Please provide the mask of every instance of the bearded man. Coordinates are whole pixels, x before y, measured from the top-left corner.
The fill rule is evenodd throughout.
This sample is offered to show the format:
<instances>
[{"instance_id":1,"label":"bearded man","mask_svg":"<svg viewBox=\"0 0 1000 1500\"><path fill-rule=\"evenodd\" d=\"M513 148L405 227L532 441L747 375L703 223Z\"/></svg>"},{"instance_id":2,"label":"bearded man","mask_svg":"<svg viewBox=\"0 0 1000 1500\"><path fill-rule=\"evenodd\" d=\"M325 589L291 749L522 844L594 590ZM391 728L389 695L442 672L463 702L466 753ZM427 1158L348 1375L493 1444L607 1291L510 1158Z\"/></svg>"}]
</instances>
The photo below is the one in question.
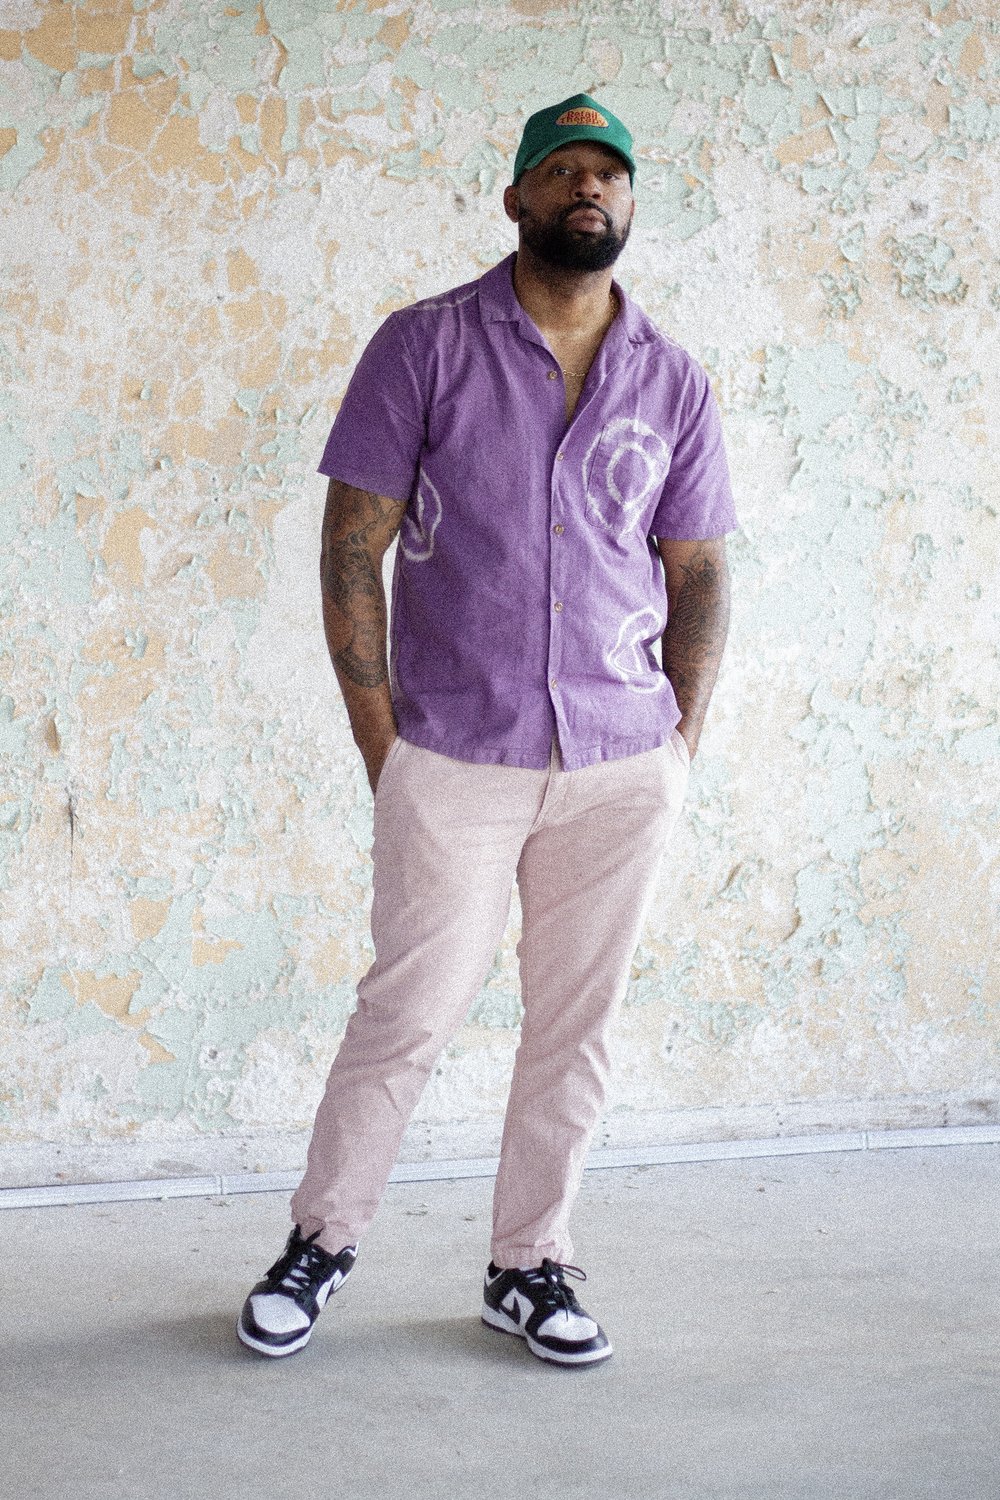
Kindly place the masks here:
<instances>
[{"instance_id":1,"label":"bearded man","mask_svg":"<svg viewBox=\"0 0 1000 1500\"><path fill-rule=\"evenodd\" d=\"M530 116L503 205L518 230L518 250L474 282L391 314L365 349L333 425L319 469L329 480L321 549L322 612L330 655L374 795L372 965L364 977L317 1114L304 1177L291 1203L294 1226L283 1254L247 1298L237 1329L246 1345L275 1357L304 1347L323 1304L349 1273L430 1070L479 992L505 928L515 879L524 916L518 951L524 1017L505 1117L481 1318L491 1328L523 1337L532 1355L569 1367L607 1359L611 1341L576 1299L568 1220L608 1081L608 1042L662 859L679 812L725 641L729 611L725 535L736 523L718 409L702 366L654 325L611 277L633 221L633 141L623 123L584 94ZM396 536L390 653L381 559Z\"/></svg>"}]
</instances>

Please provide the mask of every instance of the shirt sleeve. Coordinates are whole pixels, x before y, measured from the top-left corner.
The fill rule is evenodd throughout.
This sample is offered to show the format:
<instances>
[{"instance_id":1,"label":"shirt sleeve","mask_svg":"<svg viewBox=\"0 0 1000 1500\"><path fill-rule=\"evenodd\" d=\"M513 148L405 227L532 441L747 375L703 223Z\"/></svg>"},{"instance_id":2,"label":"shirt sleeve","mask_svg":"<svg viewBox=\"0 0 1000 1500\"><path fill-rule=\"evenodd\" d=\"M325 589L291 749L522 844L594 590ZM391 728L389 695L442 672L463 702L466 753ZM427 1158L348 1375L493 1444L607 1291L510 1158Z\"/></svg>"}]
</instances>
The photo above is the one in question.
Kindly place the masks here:
<instances>
[{"instance_id":1,"label":"shirt sleeve","mask_svg":"<svg viewBox=\"0 0 1000 1500\"><path fill-rule=\"evenodd\" d=\"M691 384L693 409L681 425L671 458L670 468L648 532L651 536L675 540L703 540L723 535L738 527L719 409L707 376L701 366L696 366L696 379Z\"/></svg>"},{"instance_id":2,"label":"shirt sleeve","mask_svg":"<svg viewBox=\"0 0 1000 1500\"><path fill-rule=\"evenodd\" d=\"M317 472L404 503L410 498L416 479L426 431L426 404L416 377L400 314L394 312L381 326L366 347L354 371L326 443Z\"/></svg>"}]
</instances>

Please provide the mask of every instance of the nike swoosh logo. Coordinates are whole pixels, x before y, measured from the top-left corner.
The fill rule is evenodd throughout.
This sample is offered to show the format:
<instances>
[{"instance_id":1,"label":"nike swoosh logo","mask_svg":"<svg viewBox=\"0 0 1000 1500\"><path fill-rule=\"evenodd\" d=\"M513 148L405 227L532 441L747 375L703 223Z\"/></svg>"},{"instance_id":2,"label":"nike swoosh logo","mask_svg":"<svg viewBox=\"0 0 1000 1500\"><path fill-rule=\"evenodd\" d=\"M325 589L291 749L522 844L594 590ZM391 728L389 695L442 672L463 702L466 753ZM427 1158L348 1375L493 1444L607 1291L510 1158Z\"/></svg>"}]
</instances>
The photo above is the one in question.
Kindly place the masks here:
<instances>
[{"instance_id":1,"label":"nike swoosh logo","mask_svg":"<svg viewBox=\"0 0 1000 1500\"><path fill-rule=\"evenodd\" d=\"M519 1325L521 1320L520 1313L520 1300L514 1292L511 1292L505 1300L500 1303L501 1307L512 1319L512 1321Z\"/></svg>"}]
</instances>

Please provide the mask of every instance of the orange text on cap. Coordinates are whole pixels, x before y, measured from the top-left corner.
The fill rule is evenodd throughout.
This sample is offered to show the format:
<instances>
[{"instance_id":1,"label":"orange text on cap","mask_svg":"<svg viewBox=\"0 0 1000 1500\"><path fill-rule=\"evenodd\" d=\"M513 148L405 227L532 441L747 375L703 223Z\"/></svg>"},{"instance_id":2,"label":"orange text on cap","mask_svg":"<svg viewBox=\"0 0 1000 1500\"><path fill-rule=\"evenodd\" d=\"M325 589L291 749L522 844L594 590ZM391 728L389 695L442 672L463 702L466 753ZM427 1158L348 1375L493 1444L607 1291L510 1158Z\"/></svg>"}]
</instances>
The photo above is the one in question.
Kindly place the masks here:
<instances>
[{"instance_id":1,"label":"orange text on cap","mask_svg":"<svg viewBox=\"0 0 1000 1500\"><path fill-rule=\"evenodd\" d=\"M575 108L565 112L554 121L557 126L581 126L608 127L608 120L596 110L588 108Z\"/></svg>"}]
</instances>

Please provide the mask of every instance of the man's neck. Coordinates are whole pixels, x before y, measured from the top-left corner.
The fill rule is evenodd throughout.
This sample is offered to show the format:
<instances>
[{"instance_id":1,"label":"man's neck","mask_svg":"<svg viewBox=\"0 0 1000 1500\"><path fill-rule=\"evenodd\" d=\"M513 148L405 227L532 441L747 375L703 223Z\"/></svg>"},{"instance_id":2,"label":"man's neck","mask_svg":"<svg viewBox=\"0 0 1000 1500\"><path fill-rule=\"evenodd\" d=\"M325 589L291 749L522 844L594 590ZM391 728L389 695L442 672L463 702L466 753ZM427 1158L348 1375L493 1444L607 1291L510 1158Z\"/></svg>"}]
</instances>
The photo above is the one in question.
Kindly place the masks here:
<instances>
[{"instance_id":1,"label":"man's neck","mask_svg":"<svg viewBox=\"0 0 1000 1500\"><path fill-rule=\"evenodd\" d=\"M513 275L513 286L518 301L539 328L557 334L590 332L609 322L609 309L613 308L611 268L593 272L568 271L552 267L541 261L523 245L517 252Z\"/></svg>"}]
</instances>

